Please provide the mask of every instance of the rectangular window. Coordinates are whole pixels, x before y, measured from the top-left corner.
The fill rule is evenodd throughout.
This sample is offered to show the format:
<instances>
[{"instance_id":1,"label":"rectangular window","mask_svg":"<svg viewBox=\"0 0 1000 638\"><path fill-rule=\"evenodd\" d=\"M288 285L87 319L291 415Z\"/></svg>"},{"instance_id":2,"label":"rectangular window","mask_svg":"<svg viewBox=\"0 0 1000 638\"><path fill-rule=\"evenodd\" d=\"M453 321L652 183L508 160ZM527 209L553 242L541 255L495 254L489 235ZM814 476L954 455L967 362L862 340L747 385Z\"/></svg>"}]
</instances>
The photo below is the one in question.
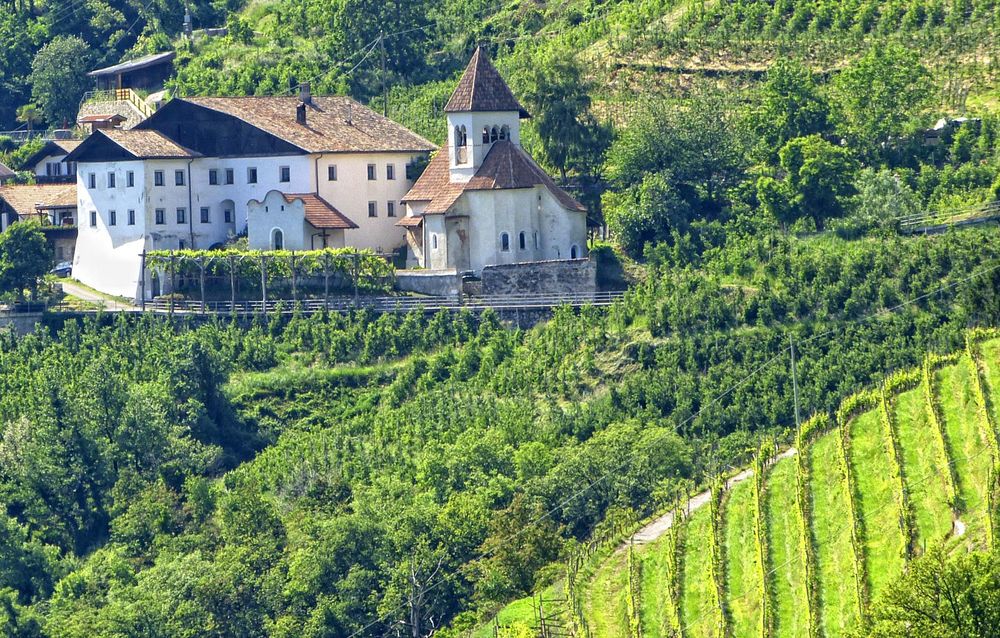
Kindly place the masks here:
<instances>
[{"instance_id":1,"label":"rectangular window","mask_svg":"<svg viewBox=\"0 0 1000 638\"><path fill-rule=\"evenodd\" d=\"M165 181L164 180L164 171L160 170L154 171L154 185L159 187L164 186Z\"/></svg>"},{"instance_id":2,"label":"rectangular window","mask_svg":"<svg viewBox=\"0 0 1000 638\"><path fill-rule=\"evenodd\" d=\"M396 215L395 202L389 201L387 204L387 217L395 217Z\"/></svg>"},{"instance_id":3,"label":"rectangular window","mask_svg":"<svg viewBox=\"0 0 1000 638\"><path fill-rule=\"evenodd\" d=\"M328 165L328 181L337 181L337 165Z\"/></svg>"},{"instance_id":4,"label":"rectangular window","mask_svg":"<svg viewBox=\"0 0 1000 638\"><path fill-rule=\"evenodd\" d=\"M157 225L161 225L165 224L165 209L157 208L155 211L155 222Z\"/></svg>"},{"instance_id":5,"label":"rectangular window","mask_svg":"<svg viewBox=\"0 0 1000 638\"><path fill-rule=\"evenodd\" d=\"M232 223L233 221L233 214L232 210L228 209L225 209L224 214L224 219L225 223Z\"/></svg>"},{"instance_id":6,"label":"rectangular window","mask_svg":"<svg viewBox=\"0 0 1000 638\"><path fill-rule=\"evenodd\" d=\"M395 180L395 164L386 164L386 180Z\"/></svg>"},{"instance_id":7,"label":"rectangular window","mask_svg":"<svg viewBox=\"0 0 1000 638\"><path fill-rule=\"evenodd\" d=\"M126 187L130 188L134 187L134 171L127 171L126 176Z\"/></svg>"},{"instance_id":8,"label":"rectangular window","mask_svg":"<svg viewBox=\"0 0 1000 638\"><path fill-rule=\"evenodd\" d=\"M128 210L127 217L127 224L131 226L135 225L135 210Z\"/></svg>"},{"instance_id":9,"label":"rectangular window","mask_svg":"<svg viewBox=\"0 0 1000 638\"><path fill-rule=\"evenodd\" d=\"M182 224L186 223L186 209L182 207L176 208L176 220L178 224Z\"/></svg>"},{"instance_id":10,"label":"rectangular window","mask_svg":"<svg viewBox=\"0 0 1000 638\"><path fill-rule=\"evenodd\" d=\"M115 188L116 184L116 174L113 172L108 172L107 177L107 182L108 188Z\"/></svg>"},{"instance_id":11,"label":"rectangular window","mask_svg":"<svg viewBox=\"0 0 1000 638\"><path fill-rule=\"evenodd\" d=\"M88 173L88 189L96 189L96 173Z\"/></svg>"},{"instance_id":12,"label":"rectangular window","mask_svg":"<svg viewBox=\"0 0 1000 638\"><path fill-rule=\"evenodd\" d=\"M290 181L290 167L286 166L282 166L279 170L279 181L285 183Z\"/></svg>"},{"instance_id":13,"label":"rectangular window","mask_svg":"<svg viewBox=\"0 0 1000 638\"><path fill-rule=\"evenodd\" d=\"M109 210L109 214L108 225L111 226L115 226L117 222L117 216L115 210Z\"/></svg>"},{"instance_id":14,"label":"rectangular window","mask_svg":"<svg viewBox=\"0 0 1000 638\"><path fill-rule=\"evenodd\" d=\"M377 217L377 202L372 201L368 203L368 216L372 218Z\"/></svg>"},{"instance_id":15,"label":"rectangular window","mask_svg":"<svg viewBox=\"0 0 1000 638\"><path fill-rule=\"evenodd\" d=\"M377 169L375 164L367 164L367 177L369 181L373 181L377 179Z\"/></svg>"},{"instance_id":16,"label":"rectangular window","mask_svg":"<svg viewBox=\"0 0 1000 638\"><path fill-rule=\"evenodd\" d=\"M76 175L76 170L77 162L66 162L67 171L67 175Z\"/></svg>"},{"instance_id":17,"label":"rectangular window","mask_svg":"<svg viewBox=\"0 0 1000 638\"><path fill-rule=\"evenodd\" d=\"M234 169L228 167L225 171L225 184L230 185L234 184Z\"/></svg>"},{"instance_id":18,"label":"rectangular window","mask_svg":"<svg viewBox=\"0 0 1000 638\"><path fill-rule=\"evenodd\" d=\"M175 170L175 186L185 186L185 174L183 170Z\"/></svg>"},{"instance_id":19,"label":"rectangular window","mask_svg":"<svg viewBox=\"0 0 1000 638\"><path fill-rule=\"evenodd\" d=\"M185 240L179 240L179 250L183 250L187 247L186 246Z\"/></svg>"},{"instance_id":20,"label":"rectangular window","mask_svg":"<svg viewBox=\"0 0 1000 638\"><path fill-rule=\"evenodd\" d=\"M209 169L209 185L219 185L219 174L217 169Z\"/></svg>"},{"instance_id":21,"label":"rectangular window","mask_svg":"<svg viewBox=\"0 0 1000 638\"><path fill-rule=\"evenodd\" d=\"M247 184L256 184L258 180L257 179L257 167L248 167L247 172Z\"/></svg>"},{"instance_id":22,"label":"rectangular window","mask_svg":"<svg viewBox=\"0 0 1000 638\"><path fill-rule=\"evenodd\" d=\"M200 221L202 224L206 224L210 223L210 211L209 207L201 207L200 212Z\"/></svg>"},{"instance_id":23,"label":"rectangular window","mask_svg":"<svg viewBox=\"0 0 1000 638\"><path fill-rule=\"evenodd\" d=\"M91 211L90 214L90 226L92 227L96 227L97 225L97 215L96 211Z\"/></svg>"}]
</instances>

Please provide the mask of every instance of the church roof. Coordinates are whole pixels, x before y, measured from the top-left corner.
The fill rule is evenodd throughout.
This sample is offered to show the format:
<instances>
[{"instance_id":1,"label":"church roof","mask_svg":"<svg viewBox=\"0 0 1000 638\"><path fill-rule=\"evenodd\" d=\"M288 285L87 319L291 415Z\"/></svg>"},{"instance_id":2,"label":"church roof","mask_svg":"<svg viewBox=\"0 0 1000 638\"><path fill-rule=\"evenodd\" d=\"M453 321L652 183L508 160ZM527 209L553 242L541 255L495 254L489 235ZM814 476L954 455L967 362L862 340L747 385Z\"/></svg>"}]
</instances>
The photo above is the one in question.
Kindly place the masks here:
<instances>
[{"instance_id":1,"label":"church roof","mask_svg":"<svg viewBox=\"0 0 1000 638\"><path fill-rule=\"evenodd\" d=\"M358 225L347 217L326 200L314 193L300 194L282 194L286 202L291 203L297 200L304 201L305 219L314 227L320 229L357 229Z\"/></svg>"},{"instance_id":2,"label":"church roof","mask_svg":"<svg viewBox=\"0 0 1000 638\"><path fill-rule=\"evenodd\" d=\"M445 108L445 113L458 112L501 112L518 111L521 118L530 118L529 114L515 97L507 84L480 47L477 48L462 77Z\"/></svg>"},{"instance_id":3,"label":"church roof","mask_svg":"<svg viewBox=\"0 0 1000 638\"><path fill-rule=\"evenodd\" d=\"M569 194L557 186L541 167L521 148L509 140L494 143L474 176L467 182L451 182L448 153L439 153L433 158L411 190L404 196L403 201L427 201L426 214L445 214L465 191L520 189L530 188L540 185L545 187L565 209L584 212L586 208Z\"/></svg>"}]
</instances>

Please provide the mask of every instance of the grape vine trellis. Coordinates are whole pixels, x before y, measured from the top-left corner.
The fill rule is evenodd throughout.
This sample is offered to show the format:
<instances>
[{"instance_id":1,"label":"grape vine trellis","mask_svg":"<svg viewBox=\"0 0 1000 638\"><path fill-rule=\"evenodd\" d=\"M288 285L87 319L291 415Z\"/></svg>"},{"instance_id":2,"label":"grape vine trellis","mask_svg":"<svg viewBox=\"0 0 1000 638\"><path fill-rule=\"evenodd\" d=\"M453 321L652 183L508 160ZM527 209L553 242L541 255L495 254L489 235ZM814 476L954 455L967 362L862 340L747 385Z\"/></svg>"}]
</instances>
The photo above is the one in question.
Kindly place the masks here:
<instances>
[{"instance_id":1,"label":"grape vine trellis","mask_svg":"<svg viewBox=\"0 0 1000 638\"><path fill-rule=\"evenodd\" d=\"M292 301L298 301L300 284L304 278L323 278L323 300L329 299L331 282L349 281L355 297L362 291L389 291L393 286L394 270L389 260L375 252L350 249L327 249L304 251L191 250L167 251L148 251L143 253L142 300L146 298L145 275L147 271L167 278L170 282L170 301L173 305L177 277L197 277L199 284L201 306L204 310L206 299L206 278L228 278L231 304L235 307L238 283L260 285L261 299L265 307L268 300L268 282L278 280L291 281Z\"/></svg>"}]
</instances>

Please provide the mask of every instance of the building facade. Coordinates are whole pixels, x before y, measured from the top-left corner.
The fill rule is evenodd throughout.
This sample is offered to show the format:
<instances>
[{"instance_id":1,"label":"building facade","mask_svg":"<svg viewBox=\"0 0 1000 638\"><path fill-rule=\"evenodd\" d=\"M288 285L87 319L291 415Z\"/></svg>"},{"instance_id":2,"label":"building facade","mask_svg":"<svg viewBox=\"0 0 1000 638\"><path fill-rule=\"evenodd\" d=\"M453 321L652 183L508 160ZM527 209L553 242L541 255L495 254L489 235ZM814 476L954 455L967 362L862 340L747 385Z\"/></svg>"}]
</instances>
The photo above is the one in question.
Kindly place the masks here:
<instances>
[{"instance_id":1,"label":"building facade","mask_svg":"<svg viewBox=\"0 0 1000 638\"><path fill-rule=\"evenodd\" d=\"M530 117L482 51L477 49L445 109L448 125L448 145L434 157L405 199L408 214L396 224L406 229L412 264L428 268L480 272L484 266L551 260L576 259L586 256L587 221L585 208L556 184L520 146L520 120Z\"/></svg>"},{"instance_id":2,"label":"building facade","mask_svg":"<svg viewBox=\"0 0 1000 638\"><path fill-rule=\"evenodd\" d=\"M402 198L411 187L407 167L435 148L430 142L346 97L312 97L306 88L296 97L196 98L172 100L134 129L97 131L67 158L76 163L80 228L73 275L98 290L135 299L141 293L141 253L148 250L213 248L245 233L252 249L273 249L276 236L283 247L309 249L343 245L389 251L405 244L404 230L393 223L402 215ZM302 213L301 223L289 215L277 225L266 217L273 203Z\"/></svg>"}]
</instances>

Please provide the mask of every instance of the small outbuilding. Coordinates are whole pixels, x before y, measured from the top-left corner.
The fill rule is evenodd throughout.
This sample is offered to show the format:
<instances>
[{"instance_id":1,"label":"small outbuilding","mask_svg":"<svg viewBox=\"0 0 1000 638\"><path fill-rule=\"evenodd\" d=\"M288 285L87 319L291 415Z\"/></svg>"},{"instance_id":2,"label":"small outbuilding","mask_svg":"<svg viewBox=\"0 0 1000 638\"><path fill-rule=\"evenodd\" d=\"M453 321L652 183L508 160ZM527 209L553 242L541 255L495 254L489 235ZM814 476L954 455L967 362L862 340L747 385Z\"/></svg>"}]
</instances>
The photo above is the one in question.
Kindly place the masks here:
<instances>
[{"instance_id":1,"label":"small outbuilding","mask_svg":"<svg viewBox=\"0 0 1000 638\"><path fill-rule=\"evenodd\" d=\"M173 61L176 56L176 52L170 51L142 57L108 67L91 71L86 75L95 79L97 90L129 89L152 92L162 90L165 82L173 72Z\"/></svg>"},{"instance_id":2,"label":"small outbuilding","mask_svg":"<svg viewBox=\"0 0 1000 638\"><path fill-rule=\"evenodd\" d=\"M248 204L248 243L250 248L256 250L315 250L325 248L341 248L345 246L344 230L359 228L356 224L344 215L326 200L314 193L302 194L286 194L276 190L270 190L262 201L250 200Z\"/></svg>"}]
</instances>

